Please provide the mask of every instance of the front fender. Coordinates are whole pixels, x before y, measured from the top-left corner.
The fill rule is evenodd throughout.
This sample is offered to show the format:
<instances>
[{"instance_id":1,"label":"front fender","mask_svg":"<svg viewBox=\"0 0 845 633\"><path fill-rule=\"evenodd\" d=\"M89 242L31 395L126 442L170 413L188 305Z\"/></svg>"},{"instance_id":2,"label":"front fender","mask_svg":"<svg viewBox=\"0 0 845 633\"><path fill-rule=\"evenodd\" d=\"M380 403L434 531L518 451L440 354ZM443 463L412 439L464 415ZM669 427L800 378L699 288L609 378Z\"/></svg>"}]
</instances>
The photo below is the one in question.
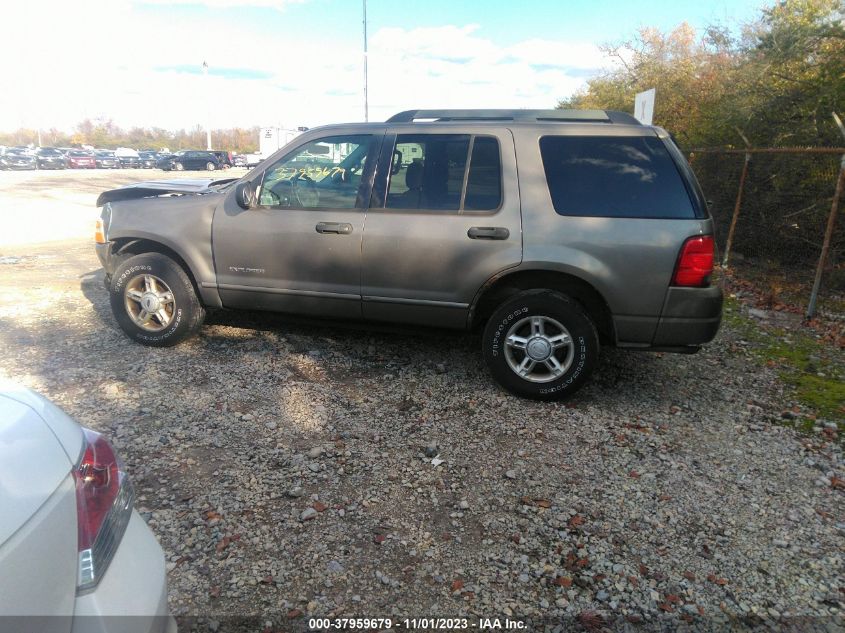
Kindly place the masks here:
<instances>
[{"instance_id":1,"label":"front fender","mask_svg":"<svg viewBox=\"0 0 845 633\"><path fill-rule=\"evenodd\" d=\"M211 241L211 228L214 211L223 198L223 194L214 193L202 195L138 199L111 203L111 216L107 230L107 238L110 242L129 240L146 240L160 244L175 252L187 265L204 303L210 307L220 307Z\"/></svg>"}]
</instances>

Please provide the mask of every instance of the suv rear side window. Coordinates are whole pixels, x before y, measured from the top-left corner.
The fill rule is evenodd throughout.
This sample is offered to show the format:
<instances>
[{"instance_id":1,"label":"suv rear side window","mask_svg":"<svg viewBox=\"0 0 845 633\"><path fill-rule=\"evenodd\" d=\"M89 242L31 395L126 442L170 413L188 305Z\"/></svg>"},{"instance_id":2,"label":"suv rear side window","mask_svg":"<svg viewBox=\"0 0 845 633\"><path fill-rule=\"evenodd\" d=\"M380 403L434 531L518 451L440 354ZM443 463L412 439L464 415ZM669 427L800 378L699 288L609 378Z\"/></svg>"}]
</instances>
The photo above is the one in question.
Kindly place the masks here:
<instances>
[{"instance_id":1,"label":"suv rear side window","mask_svg":"<svg viewBox=\"0 0 845 633\"><path fill-rule=\"evenodd\" d=\"M491 211L497 209L501 202L501 167L498 141L492 137L481 136L471 137L465 134L409 134L397 136L393 154L386 206L389 209L419 209L451 212L472 211Z\"/></svg>"},{"instance_id":2,"label":"suv rear side window","mask_svg":"<svg viewBox=\"0 0 845 633\"><path fill-rule=\"evenodd\" d=\"M661 140L655 137L612 137L548 136L540 139L540 149L548 185L555 211L563 216L587 216L641 218L695 218L695 213L689 195L676 166Z\"/></svg>"},{"instance_id":3,"label":"suv rear side window","mask_svg":"<svg viewBox=\"0 0 845 633\"><path fill-rule=\"evenodd\" d=\"M491 137L475 137L472 152L463 209L468 210L490 210L497 209L501 202L501 165L498 140Z\"/></svg>"}]
</instances>

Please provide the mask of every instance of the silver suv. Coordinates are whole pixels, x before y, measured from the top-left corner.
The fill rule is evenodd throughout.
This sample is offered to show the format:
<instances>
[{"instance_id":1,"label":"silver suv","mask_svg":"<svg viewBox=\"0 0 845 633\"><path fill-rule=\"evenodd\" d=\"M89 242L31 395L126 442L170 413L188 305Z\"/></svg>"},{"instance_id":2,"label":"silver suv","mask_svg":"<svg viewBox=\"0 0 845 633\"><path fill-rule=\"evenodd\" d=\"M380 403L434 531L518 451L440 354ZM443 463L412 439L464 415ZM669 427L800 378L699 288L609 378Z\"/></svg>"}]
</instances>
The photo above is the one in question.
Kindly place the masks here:
<instances>
[{"instance_id":1,"label":"silver suv","mask_svg":"<svg viewBox=\"0 0 845 633\"><path fill-rule=\"evenodd\" d=\"M607 111L416 110L399 113L384 123L331 125L307 131L240 179L140 183L101 194L96 250L105 269L114 317L133 340L152 346L172 346L198 330L208 309L258 309L339 319L482 330L482 354L495 380L515 394L541 399L555 399L578 390L596 366L601 343L639 350L694 352L717 333L721 316L722 292L711 284L714 227L699 187L685 159L664 129L641 125L629 114Z\"/></svg>"}]
</instances>

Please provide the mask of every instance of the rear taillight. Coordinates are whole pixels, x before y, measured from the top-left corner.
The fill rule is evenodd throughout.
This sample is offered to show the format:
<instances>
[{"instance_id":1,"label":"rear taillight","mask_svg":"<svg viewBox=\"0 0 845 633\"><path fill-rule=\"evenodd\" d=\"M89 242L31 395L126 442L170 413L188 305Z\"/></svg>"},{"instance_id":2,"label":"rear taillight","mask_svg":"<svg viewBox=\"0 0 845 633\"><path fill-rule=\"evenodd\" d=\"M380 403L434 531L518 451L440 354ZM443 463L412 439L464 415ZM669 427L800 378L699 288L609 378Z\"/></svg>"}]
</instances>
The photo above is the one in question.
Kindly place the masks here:
<instances>
[{"instance_id":1,"label":"rear taillight","mask_svg":"<svg viewBox=\"0 0 845 633\"><path fill-rule=\"evenodd\" d=\"M671 283L672 286L695 287L709 286L714 264L714 241L712 235L688 238L682 247Z\"/></svg>"},{"instance_id":2,"label":"rear taillight","mask_svg":"<svg viewBox=\"0 0 845 633\"><path fill-rule=\"evenodd\" d=\"M134 497L133 489L120 461L110 444L99 433L83 428L85 446L81 459L73 471L76 487L78 535L78 572L77 591L83 591L94 587L103 576L122 538L132 513Z\"/></svg>"}]
</instances>

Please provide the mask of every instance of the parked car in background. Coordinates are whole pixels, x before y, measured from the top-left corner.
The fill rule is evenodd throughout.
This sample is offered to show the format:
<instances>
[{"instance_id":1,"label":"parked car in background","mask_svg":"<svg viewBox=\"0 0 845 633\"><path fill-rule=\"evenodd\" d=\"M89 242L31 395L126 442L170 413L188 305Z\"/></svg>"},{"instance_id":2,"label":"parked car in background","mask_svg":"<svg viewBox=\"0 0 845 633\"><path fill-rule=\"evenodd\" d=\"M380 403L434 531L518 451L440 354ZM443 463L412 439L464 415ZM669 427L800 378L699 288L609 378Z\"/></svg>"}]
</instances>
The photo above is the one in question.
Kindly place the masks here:
<instances>
[{"instance_id":1,"label":"parked car in background","mask_svg":"<svg viewBox=\"0 0 845 633\"><path fill-rule=\"evenodd\" d=\"M35 152L36 164L37 169L65 169L66 166L64 154L58 149L49 147L41 147Z\"/></svg>"},{"instance_id":2,"label":"parked car in background","mask_svg":"<svg viewBox=\"0 0 845 633\"><path fill-rule=\"evenodd\" d=\"M157 162L158 157L156 153L152 151L139 151L140 168L150 169L155 167Z\"/></svg>"},{"instance_id":3,"label":"parked car in background","mask_svg":"<svg viewBox=\"0 0 845 633\"><path fill-rule=\"evenodd\" d=\"M264 158L262 154L258 153L250 153L245 155L244 156L247 168L251 168L254 167L261 163Z\"/></svg>"},{"instance_id":4,"label":"parked car in background","mask_svg":"<svg viewBox=\"0 0 845 633\"><path fill-rule=\"evenodd\" d=\"M119 147L115 150L115 154L119 160L122 168L137 168L141 167L141 161L138 153L136 150L129 148Z\"/></svg>"},{"instance_id":5,"label":"parked car in background","mask_svg":"<svg viewBox=\"0 0 845 633\"><path fill-rule=\"evenodd\" d=\"M7 148L0 156L0 169L5 170L29 170L36 169L36 160L35 156L19 148Z\"/></svg>"},{"instance_id":6,"label":"parked car in background","mask_svg":"<svg viewBox=\"0 0 845 633\"><path fill-rule=\"evenodd\" d=\"M238 167L248 167L246 156L241 154L234 154L233 157L233 166Z\"/></svg>"},{"instance_id":7,"label":"parked car in background","mask_svg":"<svg viewBox=\"0 0 845 633\"><path fill-rule=\"evenodd\" d=\"M228 151L212 150L211 153L217 156L221 168L226 169L230 168L234 166L233 157L232 153Z\"/></svg>"},{"instance_id":8,"label":"parked car in background","mask_svg":"<svg viewBox=\"0 0 845 633\"><path fill-rule=\"evenodd\" d=\"M133 507L134 491L125 467L105 436L80 426L48 400L27 389L8 383L0 383L0 567L0 631L38 631L42 633L81 631L103 633L131 631L141 633L175 633L176 623L168 614L166 569L163 552L150 529Z\"/></svg>"},{"instance_id":9,"label":"parked car in background","mask_svg":"<svg viewBox=\"0 0 845 633\"><path fill-rule=\"evenodd\" d=\"M113 150L95 150L94 153L95 163L97 168L102 168L119 169L121 165L120 161Z\"/></svg>"},{"instance_id":10,"label":"parked car in background","mask_svg":"<svg viewBox=\"0 0 845 633\"><path fill-rule=\"evenodd\" d=\"M83 150L77 150L71 149L65 154L66 167L71 168L77 168L96 169L96 163L93 153Z\"/></svg>"},{"instance_id":11,"label":"parked car in background","mask_svg":"<svg viewBox=\"0 0 845 633\"><path fill-rule=\"evenodd\" d=\"M166 171L175 170L179 171L186 170L205 170L212 171L220 168L220 162L218 158L214 153L206 151L190 150L176 152L175 154L161 158L157 163L158 167Z\"/></svg>"}]
</instances>

